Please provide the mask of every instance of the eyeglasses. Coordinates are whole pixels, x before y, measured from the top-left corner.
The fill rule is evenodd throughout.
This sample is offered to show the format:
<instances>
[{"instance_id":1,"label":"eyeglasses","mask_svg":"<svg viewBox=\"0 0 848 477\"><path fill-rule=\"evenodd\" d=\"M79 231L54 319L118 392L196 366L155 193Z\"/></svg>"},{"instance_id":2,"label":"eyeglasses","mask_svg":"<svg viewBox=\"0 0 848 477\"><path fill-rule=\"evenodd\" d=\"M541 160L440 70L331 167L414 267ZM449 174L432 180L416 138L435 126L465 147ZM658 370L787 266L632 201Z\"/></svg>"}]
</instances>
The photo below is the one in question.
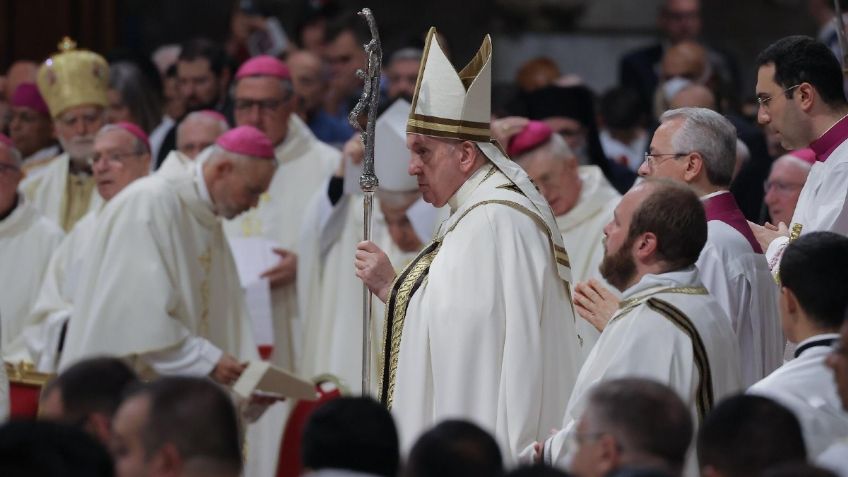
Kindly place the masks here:
<instances>
[{"instance_id":1,"label":"eyeglasses","mask_svg":"<svg viewBox=\"0 0 848 477\"><path fill-rule=\"evenodd\" d=\"M787 194L802 188L804 184L802 183L789 183L777 181L768 181L768 180L763 183L764 188L764 192L768 193L772 188L779 194Z\"/></svg>"},{"instance_id":2,"label":"eyeglasses","mask_svg":"<svg viewBox=\"0 0 848 477\"><path fill-rule=\"evenodd\" d=\"M657 157L671 157L676 159L687 156L691 153L652 153L644 152L644 161L650 168L654 168L666 160L658 160Z\"/></svg>"},{"instance_id":3,"label":"eyeglasses","mask_svg":"<svg viewBox=\"0 0 848 477\"><path fill-rule=\"evenodd\" d=\"M254 100L247 99L236 99L234 103L234 107L236 111L244 112L251 110L257 106L262 114L268 114L276 111L285 101L285 99Z\"/></svg>"},{"instance_id":4,"label":"eyeglasses","mask_svg":"<svg viewBox=\"0 0 848 477\"><path fill-rule=\"evenodd\" d=\"M760 107L768 108L768 103L777 95L773 95L769 96L760 96L756 98L756 100ZM795 85L783 90L781 94L785 94L790 91L791 91L800 86L800 84Z\"/></svg>"},{"instance_id":5,"label":"eyeglasses","mask_svg":"<svg viewBox=\"0 0 848 477\"><path fill-rule=\"evenodd\" d=\"M133 152L125 152L123 153L114 152L105 154L95 153L88 161L89 166L93 166L103 160L105 160L109 164L122 164L127 158L140 156L145 153Z\"/></svg>"}]
</instances>

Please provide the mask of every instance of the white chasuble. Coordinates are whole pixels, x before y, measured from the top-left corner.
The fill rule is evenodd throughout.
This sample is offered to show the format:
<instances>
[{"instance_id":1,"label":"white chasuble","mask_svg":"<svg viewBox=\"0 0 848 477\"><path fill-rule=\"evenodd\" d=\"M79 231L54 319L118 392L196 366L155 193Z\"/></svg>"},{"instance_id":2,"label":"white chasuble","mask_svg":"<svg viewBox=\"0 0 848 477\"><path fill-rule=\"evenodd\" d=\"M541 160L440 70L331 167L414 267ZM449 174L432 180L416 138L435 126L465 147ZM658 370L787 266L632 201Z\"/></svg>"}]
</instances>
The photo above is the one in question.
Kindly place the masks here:
<instances>
[{"instance_id":1,"label":"white chasuble","mask_svg":"<svg viewBox=\"0 0 848 477\"><path fill-rule=\"evenodd\" d=\"M545 462L562 465L567 463L568 443L587 404L592 387L606 380L629 377L652 379L671 387L690 409L696 428L711 407L724 397L741 389L738 349L732 327L721 308L701 284L696 268L691 268L657 275L647 274L635 285L624 292L620 308L607 325L580 371L559 432L545 442L543 456Z\"/></svg>"},{"instance_id":2,"label":"white chasuble","mask_svg":"<svg viewBox=\"0 0 848 477\"><path fill-rule=\"evenodd\" d=\"M5 360L14 362L25 360L25 356L12 345L22 333L26 319L35 301L53 251L60 242L64 234L59 227L41 215L23 196L19 193L17 206L0 224L0 284L0 349Z\"/></svg>"},{"instance_id":3,"label":"white chasuble","mask_svg":"<svg viewBox=\"0 0 848 477\"><path fill-rule=\"evenodd\" d=\"M114 355L128 358L142 374L170 374L170 370L180 368L182 374L187 368L174 365L167 360L191 360L196 363L187 373L206 375L213 369L222 351L242 360L255 359L257 354L234 263L219 220L212 211L211 206L200 194L202 177L196 177L199 167L179 175L169 176L155 175L135 181L109 202L102 211L87 254L80 271L79 285L73 297L74 315L69 323L60 365L60 370L84 358L101 355ZM188 343L199 355L186 357L169 354L188 350Z\"/></svg>"},{"instance_id":4,"label":"white chasuble","mask_svg":"<svg viewBox=\"0 0 848 477\"><path fill-rule=\"evenodd\" d=\"M298 244L305 213L311 199L325 181L338 166L341 156L339 151L319 141L295 114L289 118L289 129L286 138L274 151L279 164L268 190L260 199L258 206L225 223L225 230L228 237L245 237L260 236L278 243L280 247L298 253ZM299 324L297 320L297 297L295 283L271 290L274 335L274 350L270 360L276 365L291 370L296 370L296 351L300 345ZM269 268L277 263L269 263Z\"/></svg>"},{"instance_id":5,"label":"white chasuble","mask_svg":"<svg viewBox=\"0 0 848 477\"><path fill-rule=\"evenodd\" d=\"M502 448L507 461L513 461L524 447L547 436L551 428L559 423L574 382L579 357L575 323L568 282L560 277L559 266L567 267L567 258L558 247L546 220L537 215L537 207L499 169L488 163L475 172L450 199L451 215L440 227L435 238L395 280L387 304L380 386L380 400L390 408L397 422L403 452L408 452L420 434L446 418L468 419L492 433Z\"/></svg>"},{"instance_id":6,"label":"white chasuble","mask_svg":"<svg viewBox=\"0 0 848 477\"><path fill-rule=\"evenodd\" d=\"M61 227L68 233L87 212L98 209L103 202L99 194L95 190L94 180L90 175L69 173L70 159L66 152L54 159L28 172L20 187L32 205L46 217Z\"/></svg>"},{"instance_id":7,"label":"white chasuble","mask_svg":"<svg viewBox=\"0 0 848 477\"><path fill-rule=\"evenodd\" d=\"M839 335L835 333L812 336L799 343L795 353L796 357L782 366L764 379L751 386L747 392L773 399L786 407L796 415L802 428L810 459L820 455L833 443L839 440L848 439L848 414L843 407L838 395L833 373L825 364L825 359L832 350L832 345L838 341Z\"/></svg>"}]
</instances>

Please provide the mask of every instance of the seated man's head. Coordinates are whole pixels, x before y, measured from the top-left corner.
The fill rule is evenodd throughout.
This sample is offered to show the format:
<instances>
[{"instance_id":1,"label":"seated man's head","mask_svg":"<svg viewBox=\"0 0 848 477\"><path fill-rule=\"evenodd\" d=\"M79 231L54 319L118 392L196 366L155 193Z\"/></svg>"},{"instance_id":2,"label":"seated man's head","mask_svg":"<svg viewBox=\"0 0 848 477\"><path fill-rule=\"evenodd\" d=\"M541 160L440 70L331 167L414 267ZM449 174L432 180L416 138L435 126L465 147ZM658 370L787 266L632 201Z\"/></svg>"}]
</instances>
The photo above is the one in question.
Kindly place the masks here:
<instances>
[{"instance_id":1,"label":"seated man's head","mask_svg":"<svg viewBox=\"0 0 848 477\"><path fill-rule=\"evenodd\" d=\"M422 50L415 48L405 48L395 52L391 57L388 64L387 71L388 86L387 95L390 100L398 98L405 98L408 102L412 100L414 93L421 61L423 54Z\"/></svg>"},{"instance_id":2,"label":"seated man's head","mask_svg":"<svg viewBox=\"0 0 848 477\"><path fill-rule=\"evenodd\" d=\"M335 469L350 471L379 476L392 477L397 474L400 459L397 432L391 414L379 403L367 397L344 397L326 402L316 409L310 416L303 433L301 452L304 467L310 470Z\"/></svg>"},{"instance_id":3,"label":"seated man's head","mask_svg":"<svg viewBox=\"0 0 848 477\"><path fill-rule=\"evenodd\" d=\"M773 224L783 223L790 224L802 189L815 159L815 153L810 149L801 149L783 155L773 162L769 175L764 185L765 191L764 202L768 209L770 219Z\"/></svg>"},{"instance_id":4,"label":"seated man's head","mask_svg":"<svg viewBox=\"0 0 848 477\"><path fill-rule=\"evenodd\" d=\"M292 83L294 92L299 102L297 109L299 113L304 114L312 113L322 107L326 88L326 79L324 73L324 66L320 57L306 50L299 50L288 55L286 62L290 70Z\"/></svg>"},{"instance_id":5,"label":"seated man's head","mask_svg":"<svg viewBox=\"0 0 848 477\"><path fill-rule=\"evenodd\" d=\"M141 386L126 398L116 413L113 424L113 438L111 447L118 477L173 476L205 476L236 477L242 473L242 450L235 407L225 391L207 379L183 377L165 377Z\"/></svg>"},{"instance_id":6,"label":"seated man's head","mask_svg":"<svg viewBox=\"0 0 848 477\"><path fill-rule=\"evenodd\" d=\"M90 161L98 192L105 201L109 201L117 194L133 181L148 174L150 167L151 155L150 146L146 135L137 125L130 123L107 124L95 135L94 153Z\"/></svg>"},{"instance_id":7,"label":"seated man's head","mask_svg":"<svg viewBox=\"0 0 848 477\"><path fill-rule=\"evenodd\" d=\"M545 123L538 121L530 121L525 128L510 140L508 151L510 155L527 173L550 205L555 216L560 216L569 212L578 202L582 187L582 182L579 176L579 166L577 158L563 138L557 134Z\"/></svg>"},{"instance_id":8,"label":"seated man's head","mask_svg":"<svg viewBox=\"0 0 848 477\"><path fill-rule=\"evenodd\" d=\"M407 137L407 146L411 154L408 173L417 177L419 189L425 201L438 208L444 206L469 177L488 161L486 157L474 142L433 137L420 134L409 133Z\"/></svg>"},{"instance_id":9,"label":"seated man's head","mask_svg":"<svg viewBox=\"0 0 848 477\"><path fill-rule=\"evenodd\" d=\"M250 126L240 126L229 131L219 137L209 157L202 165L203 176L217 216L230 219L257 205L260 197L267 190L277 166L271 141L259 130Z\"/></svg>"},{"instance_id":10,"label":"seated man's head","mask_svg":"<svg viewBox=\"0 0 848 477\"><path fill-rule=\"evenodd\" d=\"M466 421L454 420L446 420L421 435L411 450L403 477L497 477L504 473L502 457L498 444L491 435L476 425Z\"/></svg>"},{"instance_id":11,"label":"seated man's head","mask_svg":"<svg viewBox=\"0 0 848 477\"><path fill-rule=\"evenodd\" d=\"M204 38L194 38L182 44L176 65L176 69L179 92L185 102L185 106L188 111L196 111L206 109L213 109L220 104L227 93L231 77L231 73L226 54L221 45Z\"/></svg>"},{"instance_id":12,"label":"seated man's head","mask_svg":"<svg viewBox=\"0 0 848 477\"><path fill-rule=\"evenodd\" d=\"M659 470L672 475L681 475L693 432L693 426L690 411L673 390L657 382L633 377L602 382L591 391L588 404L578 423L575 436L578 445L570 470L579 477L602 477L618 469L628 467Z\"/></svg>"},{"instance_id":13,"label":"seated man's head","mask_svg":"<svg viewBox=\"0 0 848 477\"><path fill-rule=\"evenodd\" d=\"M660 124L653 136L646 159L639 168L639 174L644 177L667 178L686 183L691 185L702 194L708 193L718 188L726 190L730 185L736 164L736 131L734 126L720 114L706 108L683 108L668 111L661 116Z\"/></svg>"},{"instance_id":14,"label":"seated man's head","mask_svg":"<svg viewBox=\"0 0 848 477\"><path fill-rule=\"evenodd\" d=\"M781 282L780 306L784 335L791 341L797 343L807 338L818 334L838 332L844 321L846 309L848 309L848 296L845 292L844 283L844 274L848 266L848 237L834 233L821 231L803 235L788 245L782 256L779 273Z\"/></svg>"},{"instance_id":15,"label":"seated man's head","mask_svg":"<svg viewBox=\"0 0 848 477\"><path fill-rule=\"evenodd\" d=\"M650 273L663 273L691 267L696 262L706 241L707 227L703 205L693 191L686 185L662 179L656 180L648 179L634 187L624 195L615 210L612 221L604 227L604 258L599 268L602 275L611 285L622 291L639 282L644 275Z\"/></svg>"},{"instance_id":16,"label":"seated man's head","mask_svg":"<svg viewBox=\"0 0 848 477\"><path fill-rule=\"evenodd\" d=\"M768 468L779 464L806 461L807 455L800 425L794 414L783 406L767 398L750 395L739 395L723 400L707 415L698 433L697 444L697 455L703 477L746 477L759 475Z\"/></svg>"},{"instance_id":17,"label":"seated man's head","mask_svg":"<svg viewBox=\"0 0 848 477\"><path fill-rule=\"evenodd\" d=\"M673 78L679 78L688 80L695 83L701 84L705 83L709 74L709 64L706 49L696 41L687 40L679 43L667 49L663 55L660 68L660 76L663 81L667 81Z\"/></svg>"},{"instance_id":18,"label":"seated man's head","mask_svg":"<svg viewBox=\"0 0 848 477\"><path fill-rule=\"evenodd\" d=\"M57 376L46 388L43 393L40 414L40 419L56 421L80 427L100 440L104 445L108 445L111 439L112 421L126 391L138 382L136 374L122 361L116 358L93 358L76 363Z\"/></svg>"},{"instance_id":19,"label":"seated man's head","mask_svg":"<svg viewBox=\"0 0 848 477\"><path fill-rule=\"evenodd\" d=\"M202 151L206 148L214 144L218 137L228 131L229 127L224 116L212 110L203 110L189 113L177 127L176 138L177 150L187 156L188 158L193 159Z\"/></svg>"},{"instance_id":20,"label":"seated man's head","mask_svg":"<svg viewBox=\"0 0 848 477\"><path fill-rule=\"evenodd\" d=\"M29 156L55 143L53 125L48 108L40 94L36 85L32 83L21 83L12 95L10 103L11 107L11 119L9 127L10 136L23 156Z\"/></svg>"}]
</instances>

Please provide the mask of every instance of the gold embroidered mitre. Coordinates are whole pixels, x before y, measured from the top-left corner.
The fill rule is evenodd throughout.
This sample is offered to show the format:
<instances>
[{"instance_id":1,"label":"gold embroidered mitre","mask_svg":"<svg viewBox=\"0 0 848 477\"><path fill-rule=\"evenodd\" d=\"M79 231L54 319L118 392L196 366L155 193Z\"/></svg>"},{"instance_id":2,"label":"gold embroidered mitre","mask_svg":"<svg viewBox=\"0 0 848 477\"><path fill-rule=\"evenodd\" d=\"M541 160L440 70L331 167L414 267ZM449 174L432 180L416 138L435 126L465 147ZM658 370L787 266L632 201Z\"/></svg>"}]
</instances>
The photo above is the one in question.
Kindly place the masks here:
<instances>
[{"instance_id":1,"label":"gold embroidered mitre","mask_svg":"<svg viewBox=\"0 0 848 477\"><path fill-rule=\"evenodd\" d=\"M55 118L69 108L82 105L88 105L107 106L107 93L109 77L109 68L107 63L99 54L86 50L76 49L76 43L66 36L58 45L59 52L53 55L45 61L39 69L37 76L37 83L39 91L47 103L51 116Z\"/></svg>"},{"instance_id":2,"label":"gold embroidered mitre","mask_svg":"<svg viewBox=\"0 0 848 477\"><path fill-rule=\"evenodd\" d=\"M489 126L491 106L491 63L492 45L490 36L486 35L479 50L469 63L458 73L446 56L439 44L435 28L431 27L428 32L407 127L407 132L439 137L484 142L490 141L490 131Z\"/></svg>"}]
</instances>

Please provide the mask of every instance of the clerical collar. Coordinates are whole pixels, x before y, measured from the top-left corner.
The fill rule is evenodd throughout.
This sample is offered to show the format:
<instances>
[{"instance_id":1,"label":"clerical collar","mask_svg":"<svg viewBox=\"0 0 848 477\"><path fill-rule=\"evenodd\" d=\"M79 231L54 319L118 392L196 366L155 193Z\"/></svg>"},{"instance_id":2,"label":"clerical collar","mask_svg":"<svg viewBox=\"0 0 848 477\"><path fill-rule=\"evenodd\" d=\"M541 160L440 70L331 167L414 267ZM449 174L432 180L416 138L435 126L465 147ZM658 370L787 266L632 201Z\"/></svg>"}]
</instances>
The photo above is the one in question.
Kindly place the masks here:
<instances>
[{"instance_id":1,"label":"clerical collar","mask_svg":"<svg viewBox=\"0 0 848 477\"><path fill-rule=\"evenodd\" d=\"M817 161L823 162L827 160L834 150L844 142L848 137L848 115L844 116L828 129L822 136L810 143L809 147L815 152Z\"/></svg>"},{"instance_id":2,"label":"clerical collar","mask_svg":"<svg viewBox=\"0 0 848 477\"><path fill-rule=\"evenodd\" d=\"M725 190L720 190L701 196L700 199L703 203L704 202L714 197L718 196L722 194L729 193L729 191Z\"/></svg>"},{"instance_id":3,"label":"clerical collar","mask_svg":"<svg viewBox=\"0 0 848 477\"><path fill-rule=\"evenodd\" d=\"M467 201L476 189L486 178L490 176L493 169L495 169L495 165L488 162L476 170L460 187L448 201L452 214Z\"/></svg>"},{"instance_id":4,"label":"clerical collar","mask_svg":"<svg viewBox=\"0 0 848 477\"><path fill-rule=\"evenodd\" d=\"M214 212L214 204L209 193L205 180L202 167L209 156L201 158L199 156L195 163L195 178L194 178L201 200L211 208Z\"/></svg>"},{"instance_id":5,"label":"clerical collar","mask_svg":"<svg viewBox=\"0 0 848 477\"><path fill-rule=\"evenodd\" d=\"M694 265L683 269L659 274L647 274L642 277L639 282L627 289L622 294L622 299L626 299L650 289L658 287L690 287L695 288L703 286L699 278L698 271Z\"/></svg>"},{"instance_id":6,"label":"clerical collar","mask_svg":"<svg viewBox=\"0 0 848 477\"><path fill-rule=\"evenodd\" d=\"M802 353L808 349L816 347L831 347L836 343L839 338L839 333L826 333L825 334L815 335L800 342L794 352L794 357L798 358Z\"/></svg>"}]
</instances>

